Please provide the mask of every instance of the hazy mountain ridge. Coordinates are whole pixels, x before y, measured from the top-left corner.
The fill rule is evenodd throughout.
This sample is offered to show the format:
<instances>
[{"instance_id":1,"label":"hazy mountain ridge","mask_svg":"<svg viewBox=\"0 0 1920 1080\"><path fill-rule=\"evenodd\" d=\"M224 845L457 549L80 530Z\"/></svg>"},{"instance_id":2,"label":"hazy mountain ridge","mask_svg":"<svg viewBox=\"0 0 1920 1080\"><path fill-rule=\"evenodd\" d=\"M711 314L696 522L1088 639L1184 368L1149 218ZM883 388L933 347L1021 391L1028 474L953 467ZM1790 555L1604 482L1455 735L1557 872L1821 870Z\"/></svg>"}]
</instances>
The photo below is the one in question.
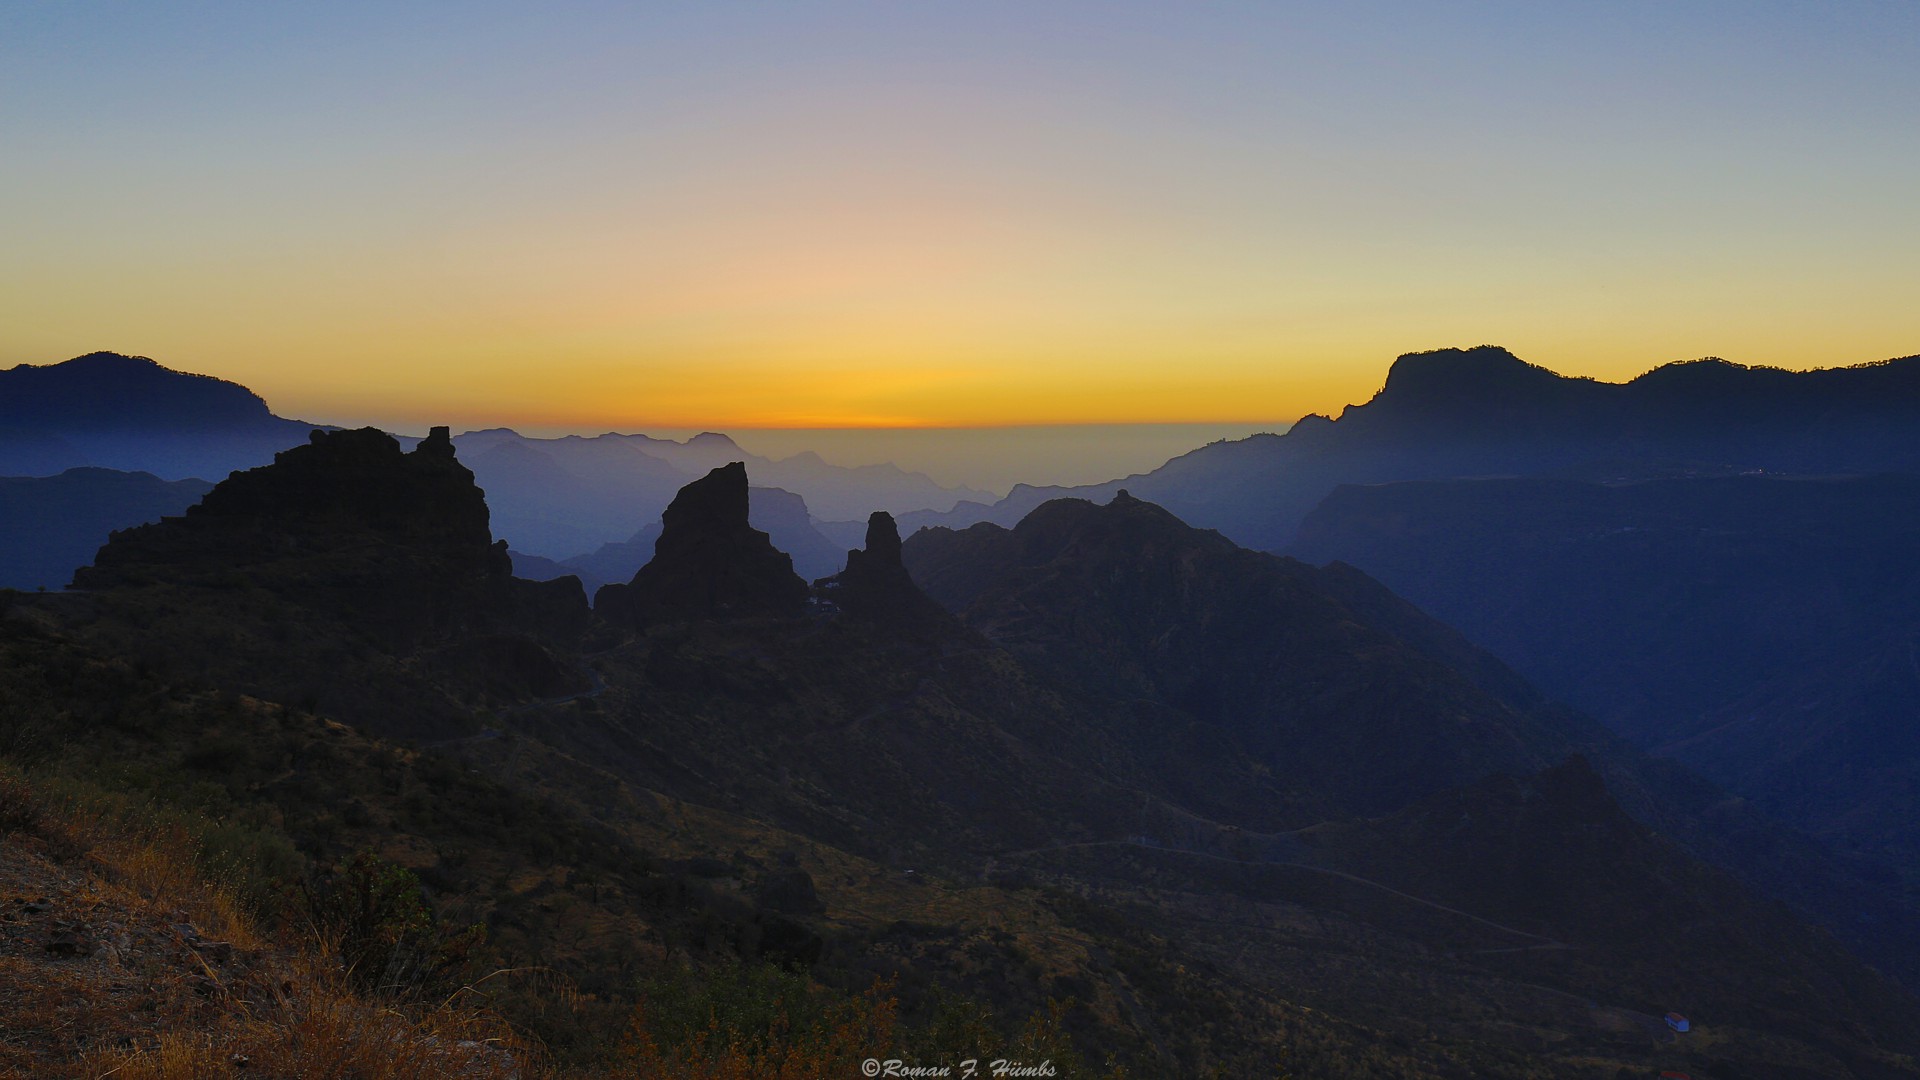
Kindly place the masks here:
<instances>
[{"instance_id":1,"label":"hazy mountain ridge","mask_svg":"<svg viewBox=\"0 0 1920 1080\"><path fill-rule=\"evenodd\" d=\"M83 466L152 473L168 481L195 478L217 481L232 471L269 461L274 452L301 441L315 425L274 416L259 395L228 381L173 371L150 359L102 352L51 365L20 365L0 372L0 476L44 476Z\"/></svg>"},{"instance_id":2,"label":"hazy mountain ridge","mask_svg":"<svg viewBox=\"0 0 1920 1080\"><path fill-rule=\"evenodd\" d=\"M1350 559L1509 660L1551 692L1588 709L1643 745L1668 753L1842 848L1871 853L1910 874L1920 851L1911 792L1920 751L1914 744L1914 642L1920 639L1920 579L1910 558L1920 537L1920 478L1891 475L1838 480L1791 480L1745 477L1605 485L1568 481L1460 481L1341 488L1310 516L1294 549L1307 559Z\"/></svg>"},{"instance_id":3,"label":"hazy mountain ridge","mask_svg":"<svg viewBox=\"0 0 1920 1080\"><path fill-rule=\"evenodd\" d=\"M800 496L777 488L755 487L749 488L749 520L753 527L767 533L777 548L793 557L794 570L809 581L835 573L844 565L847 548L834 543L821 533ZM604 544L593 552L559 561L512 551L516 575L544 581L568 575L578 576L590 595L604 585L627 581L654 556L655 545L662 531L658 521L646 525L626 541Z\"/></svg>"},{"instance_id":4,"label":"hazy mountain ridge","mask_svg":"<svg viewBox=\"0 0 1920 1080\"><path fill-rule=\"evenodd\" d=\"M76 568L90 563L112 531L184 512L214 486L203 480L164 481L150 473L130 473L90 467L78 467L49 477L0 477L0 557L0 587L30 590L38 588L59 589L71 581Z\"/></svg>"},{"instance_id":5,"label":"hazy mountain ridge","mask_svg":"<svg viewBox=\"0 0 1920 1080\"><path fill-rule=\"evenodd\" d=\"M1664 365L1623 384L1560 376L1493 346L1406 354L1394 362L1383 389L1365 404L1347 406L1336 420L1310 415L1283 435L1266 435L1200 448L1148 473L1079 488L1019 488L988 508L969 507L947 515L920 513L902 519L906 529L939 524L962 527L983 519L1008 526L1047 499L1066 496L1106 500L1123 487L1202 528L1215 528L1246 547L1284 551L1307 512L1338 485L1455 477L1538 475L1618 462L1633 470L1658 461L1714 476L1750 470L1811 474L1920 471L1920 356L1806 372L1750 367L1709 359Z\"/></svg>"},{"instance_id":6,"label":"hazy mountain ridge","mask_svg":"<svg viewBox=\"0 0 1920 1080\"><path fill-rule=\"evenodd\" d=\"M889 465L831 466L810 451L773 462L747 453L725 435L708 432L681 442L642 435L610 433L591 437L529 438L505 428L458 435L455 439L495 507L498 530L519 551L561 562L595 559L603 545L628 543L655 521L679 488L715 467L737 460L749 466L757 486L799 495L810 518L823 522L864 515L877 506L901 513L929 508L946 509L965 499L987 497L971 489L942 487L924 475ZM825 575L838 567L821 568L815 551L807 551L808 565ZM805 543L800 528L788 527L790 542ZM632 568L602 579L629 577Z\"/></svg>"},{"instance_id":7,"label":"hazy mountain ridge","mask_svg":"<svg viewBox=\"0 0 1920 1080\"><path fill-rule=\"evenodd\" d=\"M878 506L904 512L990 497L967 487L950 488L890 464L838 467L809 452L773 462L747 454L725 435L709 432L680 441L630 433L538 439L501 428L462 433L453 440L489 495L496 536L510 540L517 551L557 561L592 557L604 545L626 543L653 521L680 487L727 461L746 461L762 486L785 489L803 498L817 519L860 518ZM55 364L22 365L0 372L0 476L47 477L78 466L149 472L167 480L220 480L231 472L268 464L279 451L301 444L318 425L276 417L258 394L230 381L172 370L148 358L96 353ZM808 540L799 526L783 527L798 556L818 575L839 569L826 550L845 551L839 543ZM141 522L133 516L109 524L123 528ZM412 448L419 438L402 436L402 448ZM631 567L605 580L630 576Z\"/></svg>"},{"instance_id":8,"label":"hazy mountain ridge","mask_svg":"<svg viewBox=\"0 0 1920 1080\"><path fill-rule=\"evenodd\" d=\"M1314 567L1283 557L1238 548L1217 534L1192 529L1152 504L1120 495L1105 507L1070 498L1047 503L1010 531L988 523L960 531L924 530L905 542L907 565L927 590L981 632L1044 672L1078 687L1119 723L1151 700L1173 717L1145 713L1152 728L1178 728L1198 748L1224 737L1285 792L1314 791L1324 801L1294 807L1308 816L1390 812L1409 799L1499 772L1531 772L1578 752L1595 760L1616 796L1636 817L1768 893L1808 913L1904 979L1920 976L1920 937L1906 929L1920 912L1914 898L1873 871L1837 858L1688 771L1654 759L1595 721L1548 699L1491 655L1349 566ZM1224 781L1217 788L1229 806L1245 798Z\"/></svg>"}]
</instances>

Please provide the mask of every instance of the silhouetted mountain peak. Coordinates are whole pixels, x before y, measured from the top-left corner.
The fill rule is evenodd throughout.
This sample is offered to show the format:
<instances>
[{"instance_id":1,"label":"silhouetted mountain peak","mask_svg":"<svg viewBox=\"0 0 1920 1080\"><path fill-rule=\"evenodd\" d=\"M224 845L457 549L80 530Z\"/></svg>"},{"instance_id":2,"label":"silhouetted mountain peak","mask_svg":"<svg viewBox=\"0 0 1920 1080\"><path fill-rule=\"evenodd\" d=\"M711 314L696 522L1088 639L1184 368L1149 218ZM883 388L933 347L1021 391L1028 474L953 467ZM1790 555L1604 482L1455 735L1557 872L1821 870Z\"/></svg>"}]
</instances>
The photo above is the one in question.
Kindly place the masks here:
<instances>
[{"instance_id":1,"label":"silhouetted mountain peak","mask_svg":"<svg viewBox=\"0 0 1920 1080\"><path fill-rule=\"evenodd\" d=\"M665 510L653 558L625 585L607 585L596 595L596 606L605 618L630 624L756 614L797 614L804 606L807 584L793 572L791 558L773 546L767 533L754 529L749 522L748 480L744 462L732 462L683 487Z\"/></svg>"},{"instance_id":2,"label":"silhouetted mountain peak","mask_svg":"<svg viewBox=\"0 0 1920 1080\"><path fill-rule=\"evenodd\" d=\"M92 567L76 575L76 585L89 587L250 565L304 554L333 552L372 540L408 549L435 562L439 568L485 577L507 577L504 553L493 544L484 497L467 469L456 460L446 427L440 427L411 454L403 453L394 437L374 428L335 432L313 431L307 444L278 453L272 465L236 473L214 488L184 516L116 533Z\"/></svg>"},{"instance_id":3,"label":"silhouetted mountain peak","mask_svg":"<svg viewBox=\"0 0 1920 1080\"><path fill-rule=\"evenodd\" d=\"M704 477L686 485L678 492L663 514L663 527L669 533L677 529L728 531L748 528L749 508L748 482L744 462L734 462L713 469Z\"/></svg>"},{"instance_id":4,"label":"silhouetted mountain peak","mask_svg":"<svg viewBox=\"0 0 1920 1080\"><path fill-rule=\"evenodd\" d=\"M147 430L174 428L196 430L266 427L278 423L263 400L245 387L219 378L172 370L151 359L108 352L95 352L53 365L20 365L0 372L0 424L35 429L77 431Z\"/></svg>"},{"instance_id":5,"label":"silhouetted mountain peak","mask_svg":"<svg viewBox=\"0 0 1920 1080\"><path fill-rule=\"evenodd\" d=\"M896 524L891 514L884 511L876 511L870 516L862 554L865 560L876 565L901 566L901 541Z\"/></svg>"},{"instance_id":6,"label":"silhouetted mountain peak","mask_svg":"<svg viewBox=\"0 0 1920 1080\"><path fill-rule=\"evenodd\" d=\"M738 444L729 436L722 433L707 431L698 434L688 439L685 445L689 447L699 447L717 449L739 449ZM745 468L743 462L740 467Z\"/></svg>"},{"instance_id":7,"label":"silhouetted mountain peak","mask_svg":"<svg viewBox=\"0 0 1920 1080\"><path fill-rule=\"evenodd\" d=\"M955 621L916 585L904 566L901 541L895 521L888 512L876 511L869 518L864 550L849 550L844 572L821 582L822 594L853 616L883 619L895 623L937 623L945 627Z\"/></svg>"},{"instance_id":8,"label":"silhouetted mountain peak","mask_svg":"<svg viewBox=\"0 0 1920 1080\"><path fill-rule=\"evenodd\" d=\"M344 617L377 636L400 641L499 617L560 629L578 626L588 615L578 582L514 582L505 542L493 542L484 495L455 456L446 427L439 427L412 452L404 453L395 437L373 428L311 434L309 443L276 454L273 464L235 473L184 514L113 534L92 565L75 572L75 587L101 589L163 584L231 589L244 583Z\"/></svg>"},{"instance_id":9,"label":"silhouetted mountain peak","mask_svg":"<svg viewBox=\"0 0 1920 1080\"><path fill-rule=\"evenodd\" d=\"M55 367L66 367L74 374L162 368L157 361L147 357L126 355L104 350L75 357Z\"/></svg>"},{"instance_id":10,"label":"silhouetted mountain peak","mask_svg":"<svg viewBox=\"0 0 1920 1080\"><path fill-rule=\"evenodd\" d=\"M1104 505L1081 499L1055 499L1035 509L1012 530L1024 562L1035 564L1053 561L1071 553L1076 558L1135 563L1152 551L1191 546L1221 551L1231 550L1234 546L1216 533L1194 529L1160 506L1134 497L1123 489Z\"/></svg>"},{"instance_id":11,"label":"silhouetted mountain peak","mask_svg":"<svg viewBox=\"0 0 1920 1080\"><path fill-rule=\"evenodd\" d=\"M1389 411L1418 411L1439 406L1525 405L1554 395L1569 384L1583 383L1521 360L1503 347L1484 345L1468 349L1446 349L1402 355L1391 367L1383 390L1370 405L1376 408L1386 406Z\"/></svg>"}]
</instances>

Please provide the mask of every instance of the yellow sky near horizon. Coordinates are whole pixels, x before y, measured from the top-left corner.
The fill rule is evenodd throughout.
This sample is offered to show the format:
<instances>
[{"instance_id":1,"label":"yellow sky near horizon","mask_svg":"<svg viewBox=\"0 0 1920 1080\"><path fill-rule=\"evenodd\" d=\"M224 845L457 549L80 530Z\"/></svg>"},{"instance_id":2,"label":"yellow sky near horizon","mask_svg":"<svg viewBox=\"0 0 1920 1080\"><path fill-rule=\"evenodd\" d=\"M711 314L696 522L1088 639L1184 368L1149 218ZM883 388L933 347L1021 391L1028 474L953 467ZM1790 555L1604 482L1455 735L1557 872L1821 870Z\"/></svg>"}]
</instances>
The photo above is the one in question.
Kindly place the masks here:
<instances>
[{"instance_id":1,"label":"yellow sky near horizon","mask_svg":"<svg viewBox=\"0 0 1920 1080\"><path fill-rule=\"evenodd\" d=\"M1908 137L1920 94L1920 15L1889 9L1837 18L1784 5L1438 11L1395 1L1372 13L1291 3L1196 10L1157 5L876 6L848 1L532 12L505 7L255 6L215 2L196 13L51 5L18 15L0 50L0 366L113 349L249 385L283 415L411 428L434 422L596 430L1286 421L1367 400L1402 352L1492 343L1557 372L1614 380L1701 355L1792 368L1847 365L1920 352L1920 142Z\"/></svg>"}]
</instances>

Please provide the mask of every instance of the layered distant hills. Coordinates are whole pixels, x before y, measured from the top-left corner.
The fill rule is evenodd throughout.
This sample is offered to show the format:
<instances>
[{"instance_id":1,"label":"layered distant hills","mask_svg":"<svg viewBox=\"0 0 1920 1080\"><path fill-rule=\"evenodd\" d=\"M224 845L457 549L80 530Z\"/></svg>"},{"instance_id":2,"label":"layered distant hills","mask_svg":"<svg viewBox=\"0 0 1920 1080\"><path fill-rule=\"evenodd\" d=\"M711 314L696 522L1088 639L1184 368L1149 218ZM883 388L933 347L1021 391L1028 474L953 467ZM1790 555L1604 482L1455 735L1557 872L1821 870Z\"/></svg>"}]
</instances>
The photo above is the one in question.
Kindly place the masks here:
<instances>
[{"instance_id":1,"label":"layered distant hills","mask_svg":"<svg viewBox=\"0 0 1920 1080\"><path fill-rule=\"evenodd\" d=\"M487 927L490 964L555 972L566 992L530 991L514 1015L540 1038L613 1054L646 979L721 979L729 964L771 962L847 992L889 977L916 1032L936 1032L954 1004L1010 1029L1048 1014L1081 1056L1146 1075L1545 1076L1897 1077L1918 1075L1920 940L1914 813L1920 402L1915 359L1801 375L1702 360L1617 385L1561 377L1487 347L1401 357L1373 402L1272 435L1201 448L1151 473L1065 496L1026 487L992 507L907 472L754 459L724 436L531 439L503 430L415 438L308 428L214 487L86 468L0 483L12 530L71 518L76 548L125 515L99 553L33 556L82 567L69 594L0 594L0 755L53 778L109 776L162 805L211 809L315 868L367 851L417 869L444 914ZM290 432L245 390L119 356L25 370L42 406L8 413L7 454L204 444L225 453ZM155 424L101 389L123 375L153 391ZM1691 1014L1696 1034L1676 1037L1660 1018L1670 1008Z\"/></svg>"},{"instance_id":2,"label":"layered distant hills","mask_svg":"<svg viewBox=\"0 0 1920 1080\"><path fill-rule=\"evenodd\" d=\"M21 513L0 519L0 583L24 588L65 586L73 569L88 562L110 530L145 523L187 505L133 479L109 484L96 473L54 482L55 475L76 468L150 474L161 481L207 483L272 460L275 453L303 443L318 425L276 417L261 397L232 382L171 370L150 359L102 352L51 365L23 365L0 372L0 478L48 479L12 490ZM888 465L835 467L809 451L776 462L746 454L725 434L707 433L682 441L623 434L540 439L494 428L457 435L454 440L492 502L495 535L510 542L525 574L539 578L577 574L592 587L629 577L646 559L661 512L679 487L719 464L736 460L750 464L764 489L755 498L757 518L778 533L811 578L839 570L845 548L815 530L838 522L854 532L872 509L945 511L963 501L988 497L970 488L944 488L927 477Z\"/></svg>"},{"instance_id":3,"label":"layered distant hills","mask_svg":"<svg viewBox=\"0 0 1920 1080\"><path fill-rule=\"evenodd\" d=\"M1902 874L1920 877L1920 572L1920 475L1795 479L1758 476L1604 484L1566 480L1500 480L1409 483L1338 489L1309 518L1294 549L1305 559L1348 559L1507 659L1553 695L1590 711L1642 745L1686 762L1778 815L1844 849L1873 855Z\"/></svg>"},{"instance_id":4,"label":"layered distant hills","mask_svg":"<svg viewBox=\"0 0 1920 1080\"><path fill-rule=\"evenodd\" d=\"M411 450L372 430L323 434L219 485L186 514L116 535L71 595L12 595L0 631L7 712L0 746L31 746L36 770L109 771L146 799L189 800L277 837L283 858L326 866L361 850L416 868L446 916L487 928L486 970L536 964L551 977L500 998L541 1042L616 1060L638 986L725 976L744 960L779 963L830 989L891 979L911 1030L945 1031L957 1000L990 1042L1048 1015L1076 1061L1108 1061L1135 1074L1566 1077L1675 1070L1717 1076L1912 1077L1920 1003L1819 931L1700 858L1714 835L1768 829L1696 779L1672 777L1358 573L1247 551L1139 499L1049 502L1015 528L900 536L879 512L845 571L811 589L749 515L749 469L721 466L676 493L650 563L590 610L578 585L511 579L479 489L444 431ZM1658 1018L1668 1008L1689 1011L1700 1035L1677 1040ZM70 717L55 737L18 721L38 714Z\"/></svg>"},{"instance_id":5,"label":"layered distant hills","mask_svg":"<svg viewBox=\"0 0 1920 1080\"><path fill-rule=\"evenodd\" d=\"M559 561L594 555L604 544L633 542L636 533L656 521L678 487L726 462L740 461L751 467L757 485L786 494L785 505L774 505L780 496L769 497L761 511L772 521L796 525L790 538L798 548L808 546L800 534L804 522L862 521L875 507L899 513L925 509L946 510L963 500L986 497L973 489L942 487L924 475L885 465L850 467L832 466L809 451L775 462L746 453L727 436L708 432L680 442L641 435L607 434L593 437L527 438L504 428L460 434L454 440L496 508L495 530L519 552ZM630 576L638 563L604 579ZM813 564L821 576L839 567Z\"/></svg>"},{"instance_id":6,"label":"layered distant hills","mask_svg":"<svg viewBox=\"0 0 1920 1080\"><path fill-rule=\"evenodd\" d=\"M1645 748L1682 760L1791 823L1906 880L1920 880L1914 785L1920 774L1920 626L1912 555L1920 538L1920 357L1808 373L1745 367L1712 359L1664 366L1622 385L1559 376L1494 347L1403 355L1374 399L1331 419L1308 417L1286 434L1206 446L1145 475L1070 491L1021 487L996 505L905 517L906 525L1014 523L1047 499L1067 493L1104 501L1123 488L1247 546L1355 565L1492 651L1552 695L1589 712Z\"/></svg>"},{"instance_id":7,"label":"layered distant hills","mask_svg":"<svg viewBox=\"0 0 1920 1080\"><path fill-rule=\"evenodd\" d=\"M76 567L87 564L113 530L183 512L213 486L202 480L165 481L149 473L82 467L45 477L0 477L0 560L0 587L21 589L60 588L70 581Z\"/></svg>"},{"instance_id":8,"label":"layered distant hills","mask_svg":"<svg viewBox=\"0 0 1920 1080\"><path fill-rule=\"evenodd\" d=\"M1261 550L1286 551L1303 519L1335 486L1425 479L1552 475L1607 479L1670 475L1725 475L1757 470L1808 475L1920 470L1920 357L1806 372L1746 367L1715 359L1665 365L1622 385L1561 376L1492 346L1404 355L1391 366L1384 388L1365 404L1350 406L1336 419L1306 416L1284 435L1262 435L1200 448L1148 473L1078 489L1020 487L992 506L971 506L945 515L915 514L902 524L965 526L981 519L1009 526L1048 498L1075 496L1103 501L1123 487L1200 527L1217 529L1238 543Z\"/></svg>"}]
</instances>

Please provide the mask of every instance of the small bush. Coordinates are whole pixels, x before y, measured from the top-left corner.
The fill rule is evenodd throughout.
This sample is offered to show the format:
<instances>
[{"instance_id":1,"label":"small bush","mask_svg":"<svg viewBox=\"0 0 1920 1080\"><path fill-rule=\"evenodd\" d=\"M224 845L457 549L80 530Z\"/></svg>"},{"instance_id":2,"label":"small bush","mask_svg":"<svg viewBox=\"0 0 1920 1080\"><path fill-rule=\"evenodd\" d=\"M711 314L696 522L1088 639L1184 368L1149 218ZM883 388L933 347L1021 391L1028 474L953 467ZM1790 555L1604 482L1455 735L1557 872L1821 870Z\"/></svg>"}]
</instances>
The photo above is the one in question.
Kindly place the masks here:
<instances>
[{"instance_id":1,"label":"small bush","mask_svg":"<svg viewBox=\"0 0 1920 1080\"><path fill-rule=\"evenodd\" d=\"M22 778L10 772L0 771L0 833L32 831L40 825L42 814L41 807L30 785Z\"/></svg>"},{"instance_id":2,"label":"small bush","mask_svg":"<svg viewBox=\"0 0 1920 1080\"><path fill-rule=\"evenodd\" d=\"M414 872L363 851L310 881L304 891L304 905L316 939L339 957L353 983L362 990L386 996L409 998L457 986L473 951L484 941L483 927L475 926L452 932L438 924Z\"/></svg>"}]
</instances>

